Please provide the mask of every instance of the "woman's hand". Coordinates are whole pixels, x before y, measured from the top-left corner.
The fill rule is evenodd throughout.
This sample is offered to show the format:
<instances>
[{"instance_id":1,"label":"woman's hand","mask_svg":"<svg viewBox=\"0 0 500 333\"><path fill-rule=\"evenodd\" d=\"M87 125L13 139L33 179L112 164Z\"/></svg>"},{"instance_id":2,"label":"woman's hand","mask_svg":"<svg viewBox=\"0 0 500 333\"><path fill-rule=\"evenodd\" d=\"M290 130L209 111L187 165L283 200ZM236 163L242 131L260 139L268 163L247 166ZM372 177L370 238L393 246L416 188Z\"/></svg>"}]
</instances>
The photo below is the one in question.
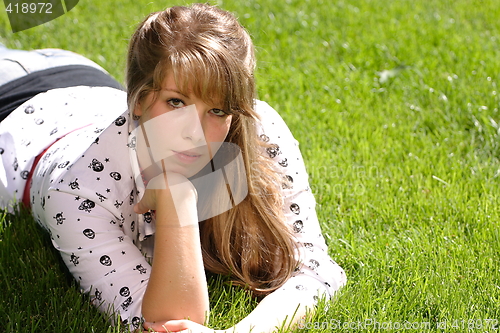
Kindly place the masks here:
<instances>
[{"instance_id":1,"label":"woman's hand","mask_svg":"<svg viewBox=\"0 0 500 333\"><path fill-rule=\"evenodd\" d=\"M150 323L146 322L143 325L145 332L175 332L198 333L221 333L226 332L226 330L215 330L189 320L173 320L162 323ZM228 330L227 332L232 332L234 331Z\"/></svg>"},{"instance_id":2,"label":"woman's hand","mask_svg":"<svg viewBox=\"0 0 500 333\"><path fill-rule=\"evenodd\" d=\"M192 192L196 198L197 197L196 190L190 181L183 175L176 173L161 173L149 181L143 197L134 207L134 211L138 214L143 214L151 210L156 210L158 203L158 197L166 195L175 198L184 198Z\"/></svg>"}]
</instances>

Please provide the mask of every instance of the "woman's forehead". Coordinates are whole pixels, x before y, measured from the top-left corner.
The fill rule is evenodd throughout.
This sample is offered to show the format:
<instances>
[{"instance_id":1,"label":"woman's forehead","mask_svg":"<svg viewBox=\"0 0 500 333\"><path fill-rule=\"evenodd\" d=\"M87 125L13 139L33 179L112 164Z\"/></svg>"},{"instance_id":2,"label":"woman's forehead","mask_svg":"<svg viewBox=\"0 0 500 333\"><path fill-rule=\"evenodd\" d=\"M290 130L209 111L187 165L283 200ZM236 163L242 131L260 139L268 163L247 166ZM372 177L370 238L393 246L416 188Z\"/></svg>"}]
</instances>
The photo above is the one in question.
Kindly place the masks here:
<instances>
[{"instance_id":1,"label":"woman's forehead","mask_svg":"<svg viewBox=\"0 0 500 333\"><path fill-rule=\"evenodd\" d=\"M221 107L225 99L222 95L226 92L218 91L218 85L210 85L209 83L210 79L197 77L184 72L179 72L175 73L169 70L163 81L161 87L162 90L175 92L186 97L186 98L193 97L199 98L208 104L215 104Z\"/></svg>"},{"instance_id":2,"label":"woman's forehead","mask_svg":"<svg viewBox=\"0 0 500 333\"><path fill-rule=\"evenodd\" d=\"M172 73L169 73L165 78L162 84L162 90L175 92L179 94L183 95L186 97L188 97L193 94L193 92L192 88L188 86L186 91L186 88L182 89L180 89L177 85L176 81Z\"/></svg>"}]
</instances>

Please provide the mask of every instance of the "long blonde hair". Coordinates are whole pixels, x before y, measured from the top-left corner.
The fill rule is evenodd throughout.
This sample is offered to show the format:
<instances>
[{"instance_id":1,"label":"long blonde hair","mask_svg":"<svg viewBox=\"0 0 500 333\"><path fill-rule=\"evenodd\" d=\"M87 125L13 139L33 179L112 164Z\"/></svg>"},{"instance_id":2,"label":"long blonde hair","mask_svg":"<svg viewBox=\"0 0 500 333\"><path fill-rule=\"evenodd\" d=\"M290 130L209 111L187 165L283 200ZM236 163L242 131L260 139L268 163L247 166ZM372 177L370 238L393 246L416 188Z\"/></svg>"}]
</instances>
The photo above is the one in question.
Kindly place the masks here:
<instances>
[{"instance_id":1,"label":"long blonde hair","mask_svg":"<svg viewBox=\"0 0 500 333\"><path fill-rule=\"evenodd\" d=\"M240 147L246 171L248 194L240 204L224 213L206 220L200 224L202 248L205 268L213 273L230 275L234 283L247 287L257 295L264 295L280 287L292 274L297 265L295 257L295 245L291 232L284 221L283 202L280 189L284 178L274 169L273 162L263 152L267 144L258 138L256 127L258 117L254 109L256 91L253 73L255 65L254 49L250 36L233 15L214 6L203 4L195 4L188 7L173 7L160 12L150 14L139 26L130 41L127 68L128 109L132 111L150 93L159 91L167 73L172 72L180 91L192 90L193 94L205 101L223 103L225 112L232 114L232 123L226 140Z\"/></svg>"}]
</instances>

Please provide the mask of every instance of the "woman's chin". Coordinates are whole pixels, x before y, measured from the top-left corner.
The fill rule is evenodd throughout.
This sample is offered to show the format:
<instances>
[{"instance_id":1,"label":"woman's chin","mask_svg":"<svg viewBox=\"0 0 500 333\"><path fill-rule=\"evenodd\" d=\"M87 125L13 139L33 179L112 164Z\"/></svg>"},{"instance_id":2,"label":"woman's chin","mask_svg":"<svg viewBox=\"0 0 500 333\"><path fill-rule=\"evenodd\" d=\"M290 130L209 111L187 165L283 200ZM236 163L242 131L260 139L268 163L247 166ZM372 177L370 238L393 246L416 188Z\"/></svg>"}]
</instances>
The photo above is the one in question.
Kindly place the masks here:
<instances>
[{"instance_id":1,"label":"woman's chin","mask_svg":"<svg viewBox=\"0 0 500 333\"><path fill-rule=\"evenodd\" d=\"M188 166L176 164L170 166L166 166L166 169L167 173L171 172L180 174L186 177L187 178L189 178L199 173L208 162L201 165L202 163L197 163L194 165L188 165Z\"/></svg>"}]
</instances>

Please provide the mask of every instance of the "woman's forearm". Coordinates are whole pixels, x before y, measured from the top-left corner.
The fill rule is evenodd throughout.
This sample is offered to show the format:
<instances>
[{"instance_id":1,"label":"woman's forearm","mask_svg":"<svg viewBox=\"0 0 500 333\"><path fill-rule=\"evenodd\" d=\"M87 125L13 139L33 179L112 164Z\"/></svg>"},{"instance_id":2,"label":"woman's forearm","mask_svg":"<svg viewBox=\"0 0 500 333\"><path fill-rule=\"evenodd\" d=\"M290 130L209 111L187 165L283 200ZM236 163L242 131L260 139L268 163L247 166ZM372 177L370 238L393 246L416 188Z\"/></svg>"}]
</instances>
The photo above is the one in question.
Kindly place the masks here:
<instances>
[{"instance_id":1,"label":"woman's forearm","mask_svg":"<svg viewBox=\"0 0 500 333\"><path fill-rule=\"evenodd\" d=\"M178 319L188 319L203 324L209 309L208 293L202 257L196 209L196 193L188 189L184 191L176 192L177 196L170 194L170 189L157 191L157 198L155 246L151 274L146 292L144 296L142 309L145 320L151 322Z\"/></svg>"},{"instance_id":2,"label":"woman's forearm","mask_svg":"<svg viewBox=\"0 0 500 333\"><path fill-rule=\"evenodd\" d=\"M316 307L316 298L325 294L326 290L319 284L314 283L315 279L308 282L309 288L295 288L297 280L282 289L278 289L264 298L250 314L234 326L230 328L222 330L215 330L188 320L173 320L166 322L159 322L155 323L147 322L144 323L144 328L160 332L175 332L187 330L191 332L210 333L271 333L283 328L287 331L296 327L301 321L305 320L309 311L314 311Z\"/></svg>"}]
</instances>

